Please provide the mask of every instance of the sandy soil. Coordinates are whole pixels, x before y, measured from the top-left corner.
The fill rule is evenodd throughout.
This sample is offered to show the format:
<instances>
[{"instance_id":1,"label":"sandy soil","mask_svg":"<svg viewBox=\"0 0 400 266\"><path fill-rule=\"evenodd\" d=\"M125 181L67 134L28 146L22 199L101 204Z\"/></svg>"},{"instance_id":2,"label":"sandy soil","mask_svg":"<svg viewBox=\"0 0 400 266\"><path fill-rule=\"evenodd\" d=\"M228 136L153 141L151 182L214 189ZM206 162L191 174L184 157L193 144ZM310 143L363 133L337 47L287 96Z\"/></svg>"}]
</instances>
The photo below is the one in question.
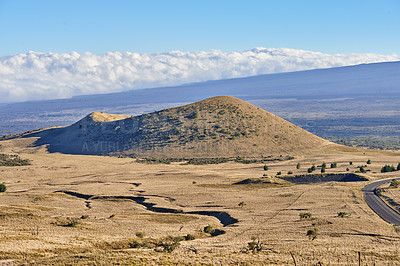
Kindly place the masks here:
<instances>
[{"instance_id":1,"label":"sandy soil","mask_svg":"<svg viewBox=\"0 0 400 266\"><path fill-rule=\"evenodd\" d=\"M364 265L397 265L400 258L400 230L382 220L370 210L364 201L361 189L367 182L333 182L299 185L231 185L236 182L249 178L260 178L265 174L273 177L279 170L283 173L305 174L312 164L319 165L324 161L328 164L327 173L354 172L370 158L372 162L365 176L372 180L396 175L380 173L380 169L385 163L396 164L400 161L400 153L342 149L326 150L324 154L306 154L289 161L269 163L269 171L263 171L263 164L248 164L230 163L197 166L178 163L153 165L138 163L133 159L96 156L66 155L56 153L50 154L43 148L32 148L27 146L34 140L22 139L2 141L1 153L18 154L24 159L31 160L32 165L17 167L0 167L0 181L6 184L7 192L0 194L0 261L11 260L17 263L58 264L74 263L89 264L135 263L146 265L156 264L193 263L233 265L241 264L293 264L293 257L299 265L317 264L346 265L358 263L358 251ZM171 253L157 252L152 248L132 248L124 242L161 240L168 236L182 236L193 233L198 239L180 242L180 246ZM199 214L204 211L215 212L225 212L239 222L225 226L216 217ZM156 213L136 201L144 197L146 203L153 203L153 207L177 210L177 213ZM263 244L263 250L255 253L247 251L248 242L258 238ZM200 232L208 224L226 233L213 237ZM309 229L317 229L318 234L316 240L310 240L306 234ZM312 213L311 219L300 219L300 214L306 212ZM329 168L330 162L337 162L338 168ZM338 212L344 212L348 215L344 218L338 217ZM295 169L300 161L301 169ZM67 226L71 221L75 221L73 225Z\"/></svg>"}]
</instances>

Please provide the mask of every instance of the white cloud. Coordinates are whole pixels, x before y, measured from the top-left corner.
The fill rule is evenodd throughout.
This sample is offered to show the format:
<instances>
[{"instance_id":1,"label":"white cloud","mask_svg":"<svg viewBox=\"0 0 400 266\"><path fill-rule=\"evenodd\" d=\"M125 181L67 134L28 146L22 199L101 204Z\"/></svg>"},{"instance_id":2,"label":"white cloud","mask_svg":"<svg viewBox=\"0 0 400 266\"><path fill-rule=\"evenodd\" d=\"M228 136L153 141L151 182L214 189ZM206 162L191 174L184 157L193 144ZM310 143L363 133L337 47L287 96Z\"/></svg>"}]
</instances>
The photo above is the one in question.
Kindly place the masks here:
<instances>
[{"instance_id":1,"label":"white cloud","mask_svg":"<svg viewBox=\"0 0 400 266\"><path fill-rule=\"evenodd\" d=\"M399 55L359 54L329 54L284 48L278 49L256 48L248 51L227 53L219 51L209 51L190 52L172 51L163 53L143 54L127 52L109 52L103 55L98 55L90 53L79 54L75 52L69 53L42 53L32 52L0 58L0 102L12 102L32 100L63 98L85 94L117 92L134 89L177 85L187 83L229 78L242 77L263 74L342 66L369 63L400 60Z\"/></svg>"}]
</instances>

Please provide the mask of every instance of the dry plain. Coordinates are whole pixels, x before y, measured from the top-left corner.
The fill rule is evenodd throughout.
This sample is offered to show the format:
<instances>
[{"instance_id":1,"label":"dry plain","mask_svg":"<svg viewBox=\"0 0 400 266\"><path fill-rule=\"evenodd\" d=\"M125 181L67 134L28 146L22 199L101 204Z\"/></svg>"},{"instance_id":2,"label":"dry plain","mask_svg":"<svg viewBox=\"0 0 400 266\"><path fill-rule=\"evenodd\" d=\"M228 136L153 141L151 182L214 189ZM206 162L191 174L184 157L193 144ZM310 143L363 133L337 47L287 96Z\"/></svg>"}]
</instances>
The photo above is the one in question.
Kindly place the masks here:
<instances>
[{"instance_id":1,"label":"dry plain","mask_svg":"<svg viewBox=\"0 0 400 266\"><path fill-rule=\"evenodd\" d=\"M289 170L296 174L305 174L312 164L337 162L338 168L327 168L327 173L354 171L368 160L372 161L365 176L372 180L396 175L380 173L380 169L385 163L396 164L400 161L399 152L346 148L335 145L317 153L313 152L298 155L292 160L269 162L267 172L260 163L246 164L232 162L206 165L186 165L182 162L167 164L139 164L135 159L100 156L68 155L48 152L44 147L31 147L34 138L1 141L1 153L18 154L21 158L30 160L31 165L14 167L0 167L1 181L6 183L7 191L0 194L0 258L4 264L11 261L17 264L137 264L141 265L172 264L204 265L213 264L231 265L288 264L309 265L320 263L324 265L344 265L357 264L360 256L363 265L397 265L400 258L400 230L382 220L365 205L361 188L369 182L331 182L297 185L265 177L263 179L272 183L234 185L233 183L250 178L262 178L264 174L274 176L279 170L285 175ZM162 244L178 236L186 236L193 235L195 240L182 241L172 252L163 252ZM201 231L208 224L224 233L213 237ZM262 250L254 253L248 249L248 243L253 241L262 243ZM317 237L312 241L306 234L309 229L317 229ZM214 217L205 213L226 213L233 219L227 220L225 215ZM300 213L312 213L312 218L300 219ZM156 210L176 210L176 213L161 213ZM338 217L338 212L346 212L345 218ZM301 169L296 169L297 163L301 163Z\"/></svg>"}]
</instances>

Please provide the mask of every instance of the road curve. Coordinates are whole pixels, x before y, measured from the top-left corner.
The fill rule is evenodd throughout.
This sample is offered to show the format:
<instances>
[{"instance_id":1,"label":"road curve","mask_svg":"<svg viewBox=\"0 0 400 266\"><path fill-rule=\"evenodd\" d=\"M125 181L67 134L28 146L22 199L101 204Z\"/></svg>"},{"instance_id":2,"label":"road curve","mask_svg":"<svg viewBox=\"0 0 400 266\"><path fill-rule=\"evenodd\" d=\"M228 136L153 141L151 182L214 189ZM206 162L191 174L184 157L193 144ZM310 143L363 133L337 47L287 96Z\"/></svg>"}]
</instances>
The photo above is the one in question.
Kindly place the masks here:
<instances>
[{"instance_id":1,"label":"road curve","mask_svg":"<svg viewBox=\"0 0 400 266\"><path fill-rule=\"evenodd\" d=\"M386 204L381 198L376 195L376 188L381 185L388 182L393 179L400 179L400 178L388 178L390 179L385 179L372 182L365 186L362 190L364 193L364 199L370 208L384 220L389 223L396 225L400 225L400 214L395 211Z\"/></svg>"}]
</instances>

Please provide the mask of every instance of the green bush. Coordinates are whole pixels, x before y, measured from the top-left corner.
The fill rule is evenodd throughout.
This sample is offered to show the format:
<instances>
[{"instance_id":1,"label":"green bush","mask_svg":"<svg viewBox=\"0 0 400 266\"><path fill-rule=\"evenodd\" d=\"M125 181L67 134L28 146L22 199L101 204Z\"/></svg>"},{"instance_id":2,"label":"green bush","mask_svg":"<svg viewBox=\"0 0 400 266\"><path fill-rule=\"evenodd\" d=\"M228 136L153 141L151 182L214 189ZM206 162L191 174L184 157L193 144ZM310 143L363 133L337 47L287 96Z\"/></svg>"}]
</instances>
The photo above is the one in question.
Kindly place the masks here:
<instances>
[{"instance_id":1,"label":"green bush","mask_svg":"<svg viewBox=\"0 0 400 266\"><path fill-rule=\"evenodd\" d=\"M369 164L371 164L371 160L369 158L366 163Z\"/></svg>"},{"instance_id":2,"label":"green bush","mask_svg":"<svg viewBox=\"0 0 400 266\"><path fill-rule=\"evenodd\" d=\"M267 165L264 165L264 171L267 171L269 169Z\"/></svg>"},{"instance_id":3,"label":"green bush","mask_svg":"<svg viewBox=\"0 0 400 266\"><path fill-rule=\"evenodd\" d=\"M331 163L331 168L336 168L337 167L337 163L335 162L333 163Z\"/></svg>"},{"instance_id":4,"label":"green bush","mask_svg":"<svg viewBox=\"0 0 400 266\"><path fill-rule=\"evenodd\" d=\"M321 173L325 173L326 171L325 167L322 167L321 169Z\"/></svg>"},{"instance_id":5,"label":"green bush","mask_svg":"<svg viewBox=\"0 0 400 266\"><path fill-rule=\"evenodd\" d=\"M292 171L288 171L287 175L288 173L289 175L294 173Z\"/></svg>"},{"instance_id":6,"label":"green bush","mask_svg":"<svg viewBox=\"0 0 400 266\"><path fill-rule=\"evenodd\" d=\"M281 175L282 174L280 170L279 173L278 171L276 175Z\"/></svg>"},{"instance_id":7,"label":"green bush","mask_svg":"<svg viewBox=\"0 0 400 266\"><path fill-rule=\"evenodd\" d=\"M196 239L195 238L195 236L191 235L192 234L188 234L185 236L185 240L187 241Z\"/></svg>"},{"instance_id":8,"label":"green bush","mask_svg":"<svg viewBox=\"0 0 400 266\"><path fill-rule=\"evenodd\" d=\"M353 162L351 161L350 160L349 165L353 165Z\"/></svg>"},{"instance_id":9,"label":"green bush","mask_svg":"<svg viewBox=\"0 0 400 266\"><path fill-rule=\"evenodd\" d=\"M298 169L302 168L301 167L301 164L299 162L296 167Z\"/></svg>"},{"instance_id":10,"label":"green bush","mask_svg":"<svg viewBox=\"0 0 400 266\"><path fill-rule=\"evenodd\" d=\"M211 234L212 234L216 231L215 230L211 225L206 225L208 226L204 227L203 231L206 233Z\"/></svg>"},{"instance_id":11,"label":"green bush","mask_svg":"<svg viewBox=\"0 0 400 266\"><path fill-rule=\"evenodd\" d=\"M7 189L5 184L4 183L0 183L0 192L5 192Z\"/></svg>"},{"instance_id":12,"label":"green bush","mask_svg":"<svg viewBox=\"0 0 400 266\"><path fill-rule=\"evenodd\" d=\"M347 217L349 215L345 212L338 212L337 215L338 217L343 218Z\"/></svg>"},{"instance_id":13,"label":"green bush","mask_svg":"<svg viewBox=\"0 0 400 266\"><path fill-rule=\"evenodd\" d=\"M398 163L396 170L399 171L400 171L400 163Z\"/></svg>"}]
</instances>

